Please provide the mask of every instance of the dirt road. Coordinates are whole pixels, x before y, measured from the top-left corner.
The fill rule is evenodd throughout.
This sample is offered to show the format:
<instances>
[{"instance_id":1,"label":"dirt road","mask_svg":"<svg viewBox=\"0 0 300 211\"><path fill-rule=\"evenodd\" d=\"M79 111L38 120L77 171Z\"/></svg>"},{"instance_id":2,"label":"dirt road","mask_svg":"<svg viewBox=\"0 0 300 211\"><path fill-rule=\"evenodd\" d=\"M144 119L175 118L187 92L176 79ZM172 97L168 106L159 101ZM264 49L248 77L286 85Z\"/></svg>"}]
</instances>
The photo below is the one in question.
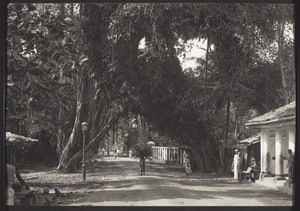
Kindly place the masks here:
<instances>
[{"instance_id":1,"label":"dirt road","mask_svg":"<svg viewBox=\"0 0 300 211\"><path fill-rule=\"evenodd\" d=\"M139 173L138 160L120 157L115 160L111 157L96 158L89 167L87 175L87 181L75 182L81 178L81 174L75 174L63 177L61 183L56 184L63 191L73 191L71 199L60 205L85 206L292 206L292 196L273 190L267 189L254 183L236 183L230 178L215 174L194 174L186 178L183 167L177 166L166 167L164 164L146 164L146 175L140 176ZM65 184L71 177L74 184Z\"/></svg>"}]
</instances>

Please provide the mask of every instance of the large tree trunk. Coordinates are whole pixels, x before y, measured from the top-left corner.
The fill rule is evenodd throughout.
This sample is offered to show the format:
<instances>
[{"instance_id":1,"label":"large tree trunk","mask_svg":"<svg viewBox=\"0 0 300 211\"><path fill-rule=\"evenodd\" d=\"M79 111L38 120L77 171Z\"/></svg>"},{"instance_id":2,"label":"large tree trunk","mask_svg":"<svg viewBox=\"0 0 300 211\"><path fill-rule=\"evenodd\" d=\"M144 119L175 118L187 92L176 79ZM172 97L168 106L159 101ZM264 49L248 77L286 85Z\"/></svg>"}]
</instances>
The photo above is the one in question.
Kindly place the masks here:
<instances>
[{"instance_id":1,"label":"large tree trunk","mask_svg":"<svg viewBox=\"0 0 300 211\"><path fill-rule=\"evenodd\" d=\"M228 99L227 101L227 105L226 109L227 107L226 120L226 127L224 137L225 135L224 140L224 146L227 146L228 136L229 127L230 113L230 99ZM226 171L227 167L226 162L224 164L224 171ZM224 157L225 161L227 159L227 155L225 152Z\"/></svg>"},{"instance_id":2,"label":"large tree trunk","mask_svg":"<svg viewBox=\"0 0 300 211\"><path fill-rule=\"evenodd\" d=\"M71 172L75 170L75 165L74 168L66 168L68 163L70 159L76 152L76 147L78 150L79 142L81 139L82 141L81 135L81 131L82 113L83 109L82 107L84 99L84 95L87 87L87 75L84 76L79 78L79 82L78 84L80 88L78 89L77 96L77 104L76 115L73 128L70 136L67 143L62 152L60 159L59 164L57 168L59 170L64 169Z\"/></svg>"},{"instance_id":3,"label":"large tree trunk","mask_svg":"<svg viewBox=\"0 0 300 211\"><path fill-rule=\"evenodd\" d=\"M219 151L219 155L220 167L224 172L225 170L225 166L224 155L224 151L223 146L220 146L218 147Z\"/></svg>"},{"instance_id":4,"label":"large tree trunk","mask_svg":"<svg viewBox=\"0 0 300 211\"><path fill-rule=\"evenodd\" d=\"M59 106L58 117L58 123L59 121L58 128L57 145L57 146L56 150L59 156L59 160L60 159L62 152L65 146L65 135L62 129L63 115L64 112L63 111L62 103L60 102ZM61 68L60 71L60 78L63 78L63 68Z\"/></svg>"},{"instance_id":5,"label":"large tree trunk","mask_svg":"<svg viewBox=\"0 0 300 211\"><path fill-rule=\"evenodd\" d=\"M97 87L90 90L92 96L88 99L92 99L89 105L89 112L96 112L94 113L90 113L88 121L89 125L88 137L97 134L96 137L87 142L86 151L93 147L95 147L99 142L107 133L107 128L110 128L115 121L112 122L108 117L113 113L121 113L118 111L112 111L116 108L113 108L115 94L113 92L110 97L110 92L119 91L117 90L111 90L111 87ZM72 132L62 153L58 167L58 169L64 169L68 172L75 170L76 162L78 162L82 152L82 148L76 146L82 146L81 141L82 140L81 133L80 124L82 121L83 116L88 116L88 115L83 115L83 103L85 103L84 95L86 87L86 79L80 82L81 88L78 93L76 115ZM104 71L105 73L106 63L103 61L108 59L106 54L99 54L98 48L103 47L103 43L107 43L106 34L108 29L109 23L105 21L100 21L101 12L97 6L88 6L87 7L88 14L92 14L88 9L90 9L100 15L99 17L96 17L97 21L95 21L95 17L91 17L88 22L92 25L94 30L92 32L88 32L90 36L87 36L87 40L91 37L97 36L101 38L91 42L91 51L96 53L89 53L89 58L92 69L99 69ZM133 70L133 63L137 57L138 45L140 40L139 37L134 36L134 41L123 41L123 43L127 43L129 48L128 47L130 53L127 62L123 62L124 60L124 52L120 51L114 58L121 61L116 64L116 70L120 70L120 73L123 73L125 77L128 77L128 71ZM99 90L106 90L105 94L92 93L92 91ZM80 4L80 16L84 14L83 4ZM95 99L99 95L103 96L99 99L99 104L94 103ZM102 129L100 133L97 133L97 131L105 125L106 129ZM100 83L100 86L106 86L106 84ZM94 120L99 118L101 120L96 122ZM116 8L111 8L112 13ZM100 78L102 72L98 72ZM117 81L121 84L122 84L122 81ZM128 58L128 54L125 54ZM102 81L102 78L98 79Z\"/></svg>"},{"instance_id":6,"label":"large tree trunk","mask_svg":"<svg viewBox=\"0 0 300 211\"><path fill-rule=\"evenodd\" d=\"M99 146L100 141L101 141L116 122L119 117L123 111L121 107L117 110L110 106L113 102L105 100L103 95L101 101L99 97L100 93L99 89L95 89L98 91L88 91L92 93L90 98L94 100L89 104L84 101L88 101L87 97L87 77L82 81L81 86L82 88L78 96L77 108L75 121L73 130L67 144L64 149L63 153L61 157L60 162L58 169L63 169L67 172L71 172L75 170L75 167L79 164L82 157L81 130L81 126L80 124L83 120L88 122L89 128L87 137L93 137L87 140L85 148L85 152L86 152ZM88 119L83 119L87 112L87 109L82 105L85 105L85 107L89 106L89 112ZM78 143L80 148L78 148Z\"/></svg>"},{"instance_id":7,"label":"large tree trunk","mask_svg":"<svg viewBox=\"0 0 300 211\"><path fill-rule=\"evenodd\" d=\"M118 141L119 138L118 133L118 129L119 125L118 121L116 121L115 126L115 142L118 146L119 140Z\"/></svg>"},{"instance_id":8,"label":"large tree trunk","mask_svg":"<svg viewBox=\"0 0 300 211\"><path fill-rule=\"evenodd\" d=\"M28 123L27 132L27 136L30 137L32 121L32 112L33 114L32 109L31 104L30 104L32 100L32 98L28 100L28 112L27 117L28 121L27 125Z\"/></svg>"},{"instance_id":9,"label":"large tree trunk","mask_svg":"<svg viewBox=\"0 0 300 211\"><path fill-rule=\"evenodd\" d=\"M85 147L85 152L87 152L92 149L99 144L100 141L103 140L104 136L108 133L109 130L112 126L117 120L118 118L118 114L114 115L113 116L103 128ZM80 150L72 155L67 161L64 169L68 172L71 171L80 160L82 157L82 155L83 153L81 148Z\"/></svg>"},{"instance_id":10,"label":"large tree trunk","mask_svg":"<svg viewBox=\"0 0 300 211\"><path fill-rule=\"evenodd\" d=\"M224 139L224 143L225 147L227 145L228 137L229 126L230 114L230 99L228 99L227 102L227 107L226 105L227 110L226 115L226 127L225 132L224 136L225 135Z\"/></svg>"},{"instance_id":11,"label":"large tree trunk","mask_svg":"<svg viewBox=\"0 0 300 211\"><path fill-rule=\"evenodd\" d=\"M208 36L207 41L206 53L205 64L204 81L204 93L205 91L204 98L204 113L203 117L204 121L206 120L207 116L207 93L206 86L207 82L208 66L209 53L210 41Z\"/></svg>"},{"instance_id":12,"label":"large tree trunk","mask_svg":"<svg viewBox=\"0 0 300 211\"><path fill-rule=\"evenodd\" d=\"M63 150L65 145L64 140L65 142L65 137L63 132L61 124L59 124L58 129L57 144L57 148L56 150L59 156L60 159L62 153L62 149ZM63 106L59 105L58 118L58 122L61 123L63 118L62 119L63 112L62 107Z\"/></svg>"}]
</instances>

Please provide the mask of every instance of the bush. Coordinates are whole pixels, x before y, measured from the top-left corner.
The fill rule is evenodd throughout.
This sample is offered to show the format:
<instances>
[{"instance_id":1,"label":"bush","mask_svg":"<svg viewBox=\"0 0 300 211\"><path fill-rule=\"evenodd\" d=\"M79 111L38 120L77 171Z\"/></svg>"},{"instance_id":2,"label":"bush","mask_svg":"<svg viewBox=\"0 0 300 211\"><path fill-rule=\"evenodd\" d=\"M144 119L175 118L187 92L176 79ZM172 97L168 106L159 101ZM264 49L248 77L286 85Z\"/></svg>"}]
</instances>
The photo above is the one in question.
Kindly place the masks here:
<instances>
[{"instance_id":1,"label":"bush","mask_svg":"<svg viewBox=\"0 0 300 211\"><path fill-rule=\"evenodd\" d=\"M138 144L133 145L132 149L134 154L138 157L150 157L152 153L152 151L151 146L146 144L147 143L141 142L136 143Z\"/></svg>"}]
</instances>

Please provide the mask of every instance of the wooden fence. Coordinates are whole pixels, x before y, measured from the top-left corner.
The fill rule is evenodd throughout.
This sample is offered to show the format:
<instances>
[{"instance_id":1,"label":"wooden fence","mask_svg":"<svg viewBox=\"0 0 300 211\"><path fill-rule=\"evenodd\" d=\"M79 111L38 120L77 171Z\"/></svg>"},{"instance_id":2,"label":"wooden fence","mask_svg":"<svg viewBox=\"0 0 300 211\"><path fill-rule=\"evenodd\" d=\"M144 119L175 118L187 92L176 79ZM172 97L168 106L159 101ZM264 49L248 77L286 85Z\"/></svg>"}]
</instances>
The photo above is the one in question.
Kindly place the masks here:
<instances>
[{"instance_id":1,"label":"wooden fence","mask_svg":"<svg viewBox=\"0 0 300 211\"><path fill-rule=\"evenodd\" d=\"M153 146L152 149L152 161L155 162L174 163L183 164L184 162L184 154L188 153L187 152L186 149L184 149L177 147L159 147Z\"/></svg>"}]
</instances>

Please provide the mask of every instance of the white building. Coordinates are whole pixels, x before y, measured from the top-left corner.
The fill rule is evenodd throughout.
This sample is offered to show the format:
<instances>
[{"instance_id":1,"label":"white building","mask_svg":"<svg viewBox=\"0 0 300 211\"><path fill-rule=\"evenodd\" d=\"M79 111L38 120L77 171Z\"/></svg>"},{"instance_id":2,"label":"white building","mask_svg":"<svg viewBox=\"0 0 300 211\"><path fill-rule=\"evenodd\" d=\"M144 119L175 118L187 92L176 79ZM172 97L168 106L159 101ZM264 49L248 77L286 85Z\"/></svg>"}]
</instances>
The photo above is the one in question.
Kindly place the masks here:
<instances>
[{"instance_id":1,"label":"white building","mask_svg":"<svg viewBox=\"0 0 300 211\"><path fill-rule=\"evenodd\" d=\"M287 160L288 153L287 152L289 148L295 153L295 118L296 114L295 109L295 101L275 110L269 112L263 115L250 120L245 125L250 128L255 128L260 130L260 142L261 170L262 178L267 177L273 177L279 180L283 180L288 175Z\"/></svg>"}]
</instances>

